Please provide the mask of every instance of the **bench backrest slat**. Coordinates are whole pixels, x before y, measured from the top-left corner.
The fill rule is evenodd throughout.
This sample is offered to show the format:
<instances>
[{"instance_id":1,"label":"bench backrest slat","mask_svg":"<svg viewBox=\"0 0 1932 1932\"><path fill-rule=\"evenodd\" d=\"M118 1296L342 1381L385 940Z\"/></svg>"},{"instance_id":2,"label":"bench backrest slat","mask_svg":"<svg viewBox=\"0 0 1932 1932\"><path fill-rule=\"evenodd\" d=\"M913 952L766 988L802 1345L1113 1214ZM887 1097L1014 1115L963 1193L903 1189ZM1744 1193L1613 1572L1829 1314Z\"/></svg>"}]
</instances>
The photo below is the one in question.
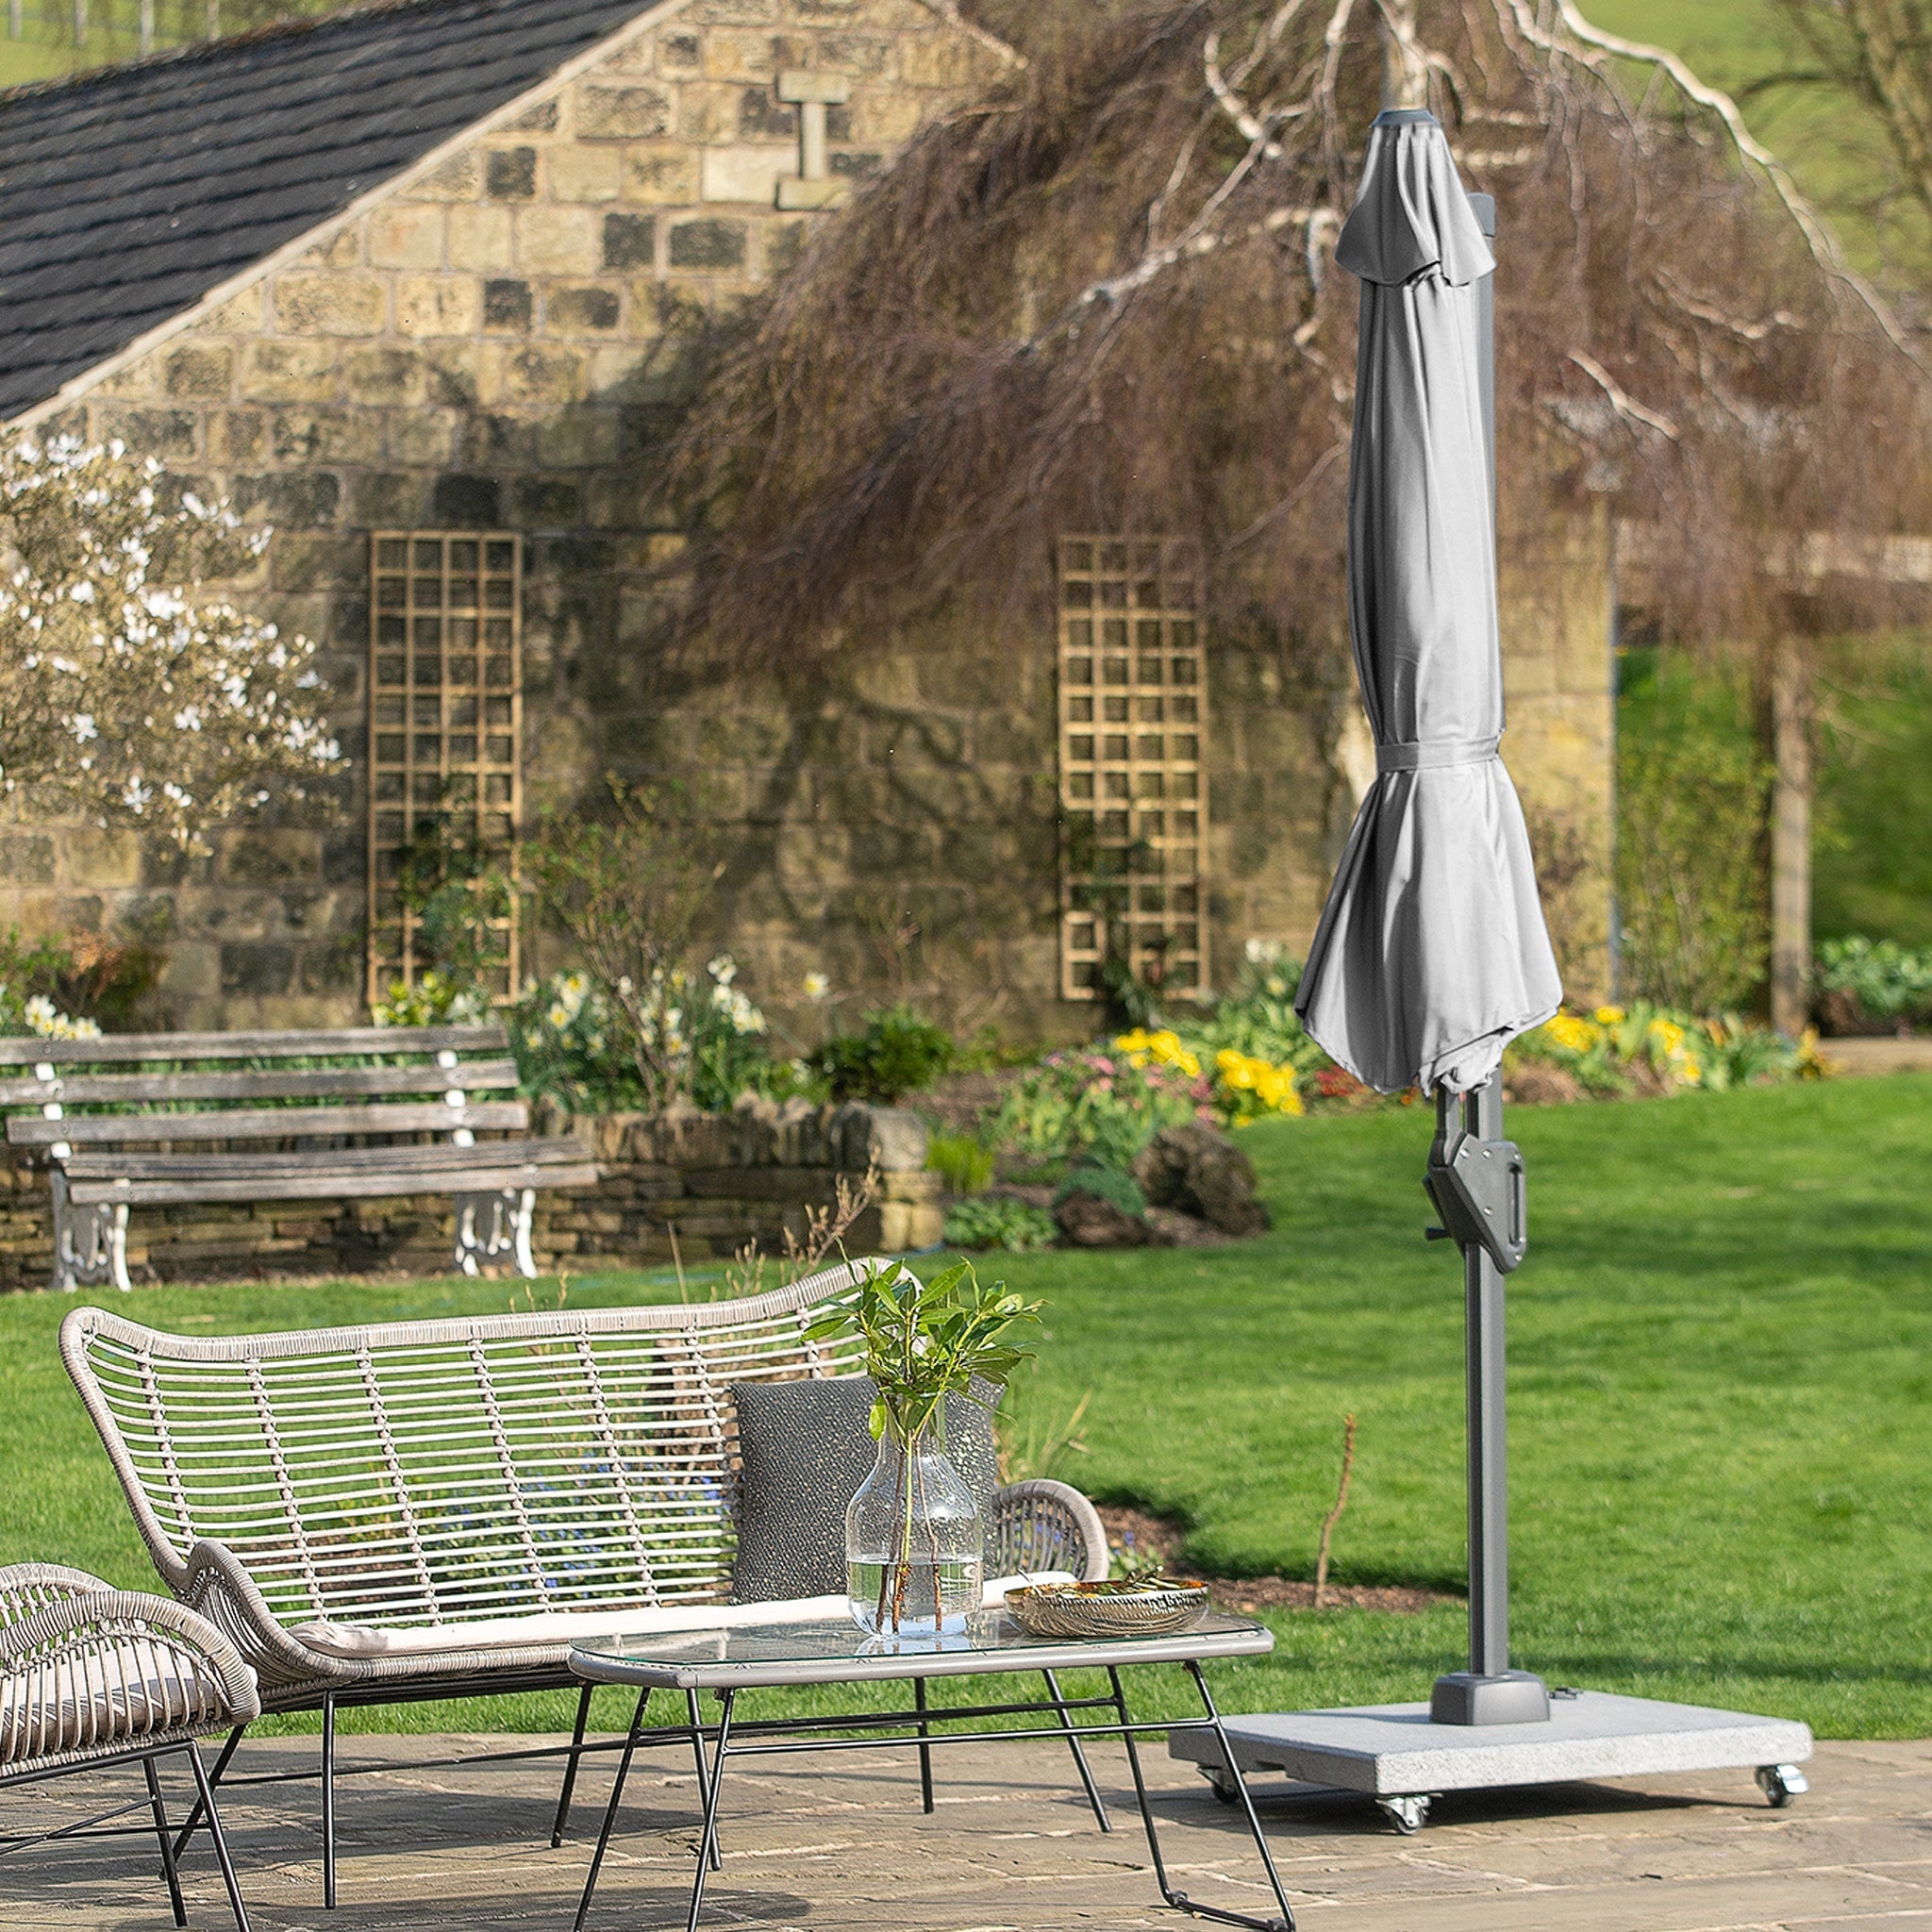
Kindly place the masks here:
<instances>
[{"instance_id":1,"label":"bench backrest slat","mask_svg":"<svg viewBox=\"0 0 1932 1932\"><path fill-rule=\"evenodd\" d=\"M479 1025L232 1032L108 1035L88 1041L35 1038L0 1038L0 1066L62 1065L341 1057L353 1055L391 1056L444 1052L502 1054L508 1046L507 1033L500 1024Z\"/></svg>"},{"instance_id":2,"label":"bench backrest slat","mask_svg":"<svg viewBox=\"0 0 1932 1932\"><path fill-rule=\"evenodd\" d=\"M453 1105L442 1103L348 1106L297 1106L271 1108L66 1115L56 1119L14 1113L7 1121L7 1139L11 1144L34 1146L199 1141L275 1140L325 1136L448 1131L458 1128L519 1132L528 1125L527 1105L517 1101Z\"/></svg>"},{"instance_id":3,"label":"bench backrest slat","mask_svg":"<svg viewBox=\"0 0 1932 1932\"><path fill-rule=\"evenodd\" d=\"M216 1339L170 1336L90 1307L74 1310L61 1328L62 1356L105 1441L163 1579L178 1588L197 1539L233 1548L283 1622L432 1623L540 1610L715 1600L728 1588L734 1540L736 1431L730 1384L856 1373L855 1350L805 1339L813 1315L852 1288L852 1270L842 1266L787 1288L739 1301Z\"/></svg>"},{"instance_id":4,"label":"bench backrest slat","mask_svg":"<svg viewBox=\"0 0 1932 1932\"><path fill-rule=\"evenodd\" d=\"M57 1074L50 1082L33 1077L0 1079L0 1107L94 1103L132 1104L189 1100L287 1099L358 1095L398 1095L514 1089L519 1079L513 1059L461 1061L450 1069L434 1065L251 1069L247 1071Z\"/></svg>"}]
</instances>

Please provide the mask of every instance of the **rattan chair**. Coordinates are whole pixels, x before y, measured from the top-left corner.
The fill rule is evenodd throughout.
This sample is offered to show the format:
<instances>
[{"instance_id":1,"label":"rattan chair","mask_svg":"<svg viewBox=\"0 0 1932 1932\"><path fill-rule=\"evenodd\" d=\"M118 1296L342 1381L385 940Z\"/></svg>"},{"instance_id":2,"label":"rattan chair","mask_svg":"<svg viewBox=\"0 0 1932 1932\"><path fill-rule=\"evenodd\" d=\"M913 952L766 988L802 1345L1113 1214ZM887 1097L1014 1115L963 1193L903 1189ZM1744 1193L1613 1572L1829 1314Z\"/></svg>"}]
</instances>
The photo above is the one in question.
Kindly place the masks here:
<instances>
[{"instance_id":1,"label":"rattan chair","mask_svg":"<svg viewBox=\"0 0 1932 1932\"><path fill-rule=\"evenodd\" d=\"M260 1712L254 1674L213 1624L182 1605L157 1596L122 1591L85 1573L50 1565L0 1567L0 1789L44 1781L69 1774L140 1763L147 1796L81 1824L0 1840L0 1853L75 1835L145 1806L150 1811L176 1926L188 1924L175 1862L178 1850L165 1809L156 1761L170 1756L184 1757L190 1764L239 1931L249 1932L247 1915L195 1740L248 1723Z\"/></svg>"}]
</instances>

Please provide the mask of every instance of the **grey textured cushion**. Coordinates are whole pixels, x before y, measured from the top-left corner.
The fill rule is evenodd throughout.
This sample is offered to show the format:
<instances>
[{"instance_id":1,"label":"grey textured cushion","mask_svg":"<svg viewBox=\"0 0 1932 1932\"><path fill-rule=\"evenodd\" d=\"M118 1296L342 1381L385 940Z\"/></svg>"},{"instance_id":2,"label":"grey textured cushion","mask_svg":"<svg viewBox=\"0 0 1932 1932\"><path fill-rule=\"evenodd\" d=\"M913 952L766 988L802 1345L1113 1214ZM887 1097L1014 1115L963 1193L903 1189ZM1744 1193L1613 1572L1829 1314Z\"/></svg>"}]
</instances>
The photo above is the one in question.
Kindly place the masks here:
<instances>
[{"instance_id":1,"label":"grey textured cushion","mask_svg":"<svg viewBox=\"0 0 1932 1932\"><path fill-rule=\"evenodd\" d=\"M730 1391L737 1409L741 1463L741 1506L733 1602L748 1603L840 1593L845 1590L844 1519L846 1505L876 1462L877 1447L867 1427L876 1391L869 1376L734 1384ZM947 1451L987 1517L999 1480L991 1415L976 1402L948 1401ZM974 1390L990 1401L1003 1392L977 1381Z\"/></svg>"}]
</instances>

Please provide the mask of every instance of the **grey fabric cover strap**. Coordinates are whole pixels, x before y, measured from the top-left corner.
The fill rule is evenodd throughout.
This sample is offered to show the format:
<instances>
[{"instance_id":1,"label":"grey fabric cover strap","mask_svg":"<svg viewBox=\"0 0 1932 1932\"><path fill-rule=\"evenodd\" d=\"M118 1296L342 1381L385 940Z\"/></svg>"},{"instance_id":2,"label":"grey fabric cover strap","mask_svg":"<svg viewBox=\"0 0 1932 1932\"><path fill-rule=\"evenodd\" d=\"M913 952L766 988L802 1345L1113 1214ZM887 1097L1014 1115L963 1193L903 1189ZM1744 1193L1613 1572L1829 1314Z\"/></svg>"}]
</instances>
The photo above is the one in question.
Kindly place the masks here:
<instances>
[{"instance_id":1,"label":"grey fabric cover strap","mask_svg":"<svg viewBox=\"0 0 1932 1932\"><path fill-rule=\"evenodd\" d=\"M1481 739L1427 742L1406 742L1376 745L1377 774L1482 764L1499 756L1500 739L1499 735Z\"/></svg>"}]
</instances>

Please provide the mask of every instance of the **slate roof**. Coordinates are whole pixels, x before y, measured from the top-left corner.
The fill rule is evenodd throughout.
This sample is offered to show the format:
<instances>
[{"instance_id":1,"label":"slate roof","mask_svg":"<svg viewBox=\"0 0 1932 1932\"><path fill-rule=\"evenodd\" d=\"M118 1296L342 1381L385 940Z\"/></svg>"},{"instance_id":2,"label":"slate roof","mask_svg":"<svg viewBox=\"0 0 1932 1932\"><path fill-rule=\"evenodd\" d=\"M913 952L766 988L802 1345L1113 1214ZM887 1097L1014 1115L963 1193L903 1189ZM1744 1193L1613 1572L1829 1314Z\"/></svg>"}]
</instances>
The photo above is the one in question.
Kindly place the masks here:
<instances>
[{"instance_id":1,"label":"slate roof","mask_svg":"<svg viewBox=\"0 0 1932 1932\"><path fill-rule=\"evenodd\" d=\"M0 420L37 404L230 277L321 223L649 8L649 0L412 0L212 43L58 83L0 93Z\"/></svg>"}]
</instances>

